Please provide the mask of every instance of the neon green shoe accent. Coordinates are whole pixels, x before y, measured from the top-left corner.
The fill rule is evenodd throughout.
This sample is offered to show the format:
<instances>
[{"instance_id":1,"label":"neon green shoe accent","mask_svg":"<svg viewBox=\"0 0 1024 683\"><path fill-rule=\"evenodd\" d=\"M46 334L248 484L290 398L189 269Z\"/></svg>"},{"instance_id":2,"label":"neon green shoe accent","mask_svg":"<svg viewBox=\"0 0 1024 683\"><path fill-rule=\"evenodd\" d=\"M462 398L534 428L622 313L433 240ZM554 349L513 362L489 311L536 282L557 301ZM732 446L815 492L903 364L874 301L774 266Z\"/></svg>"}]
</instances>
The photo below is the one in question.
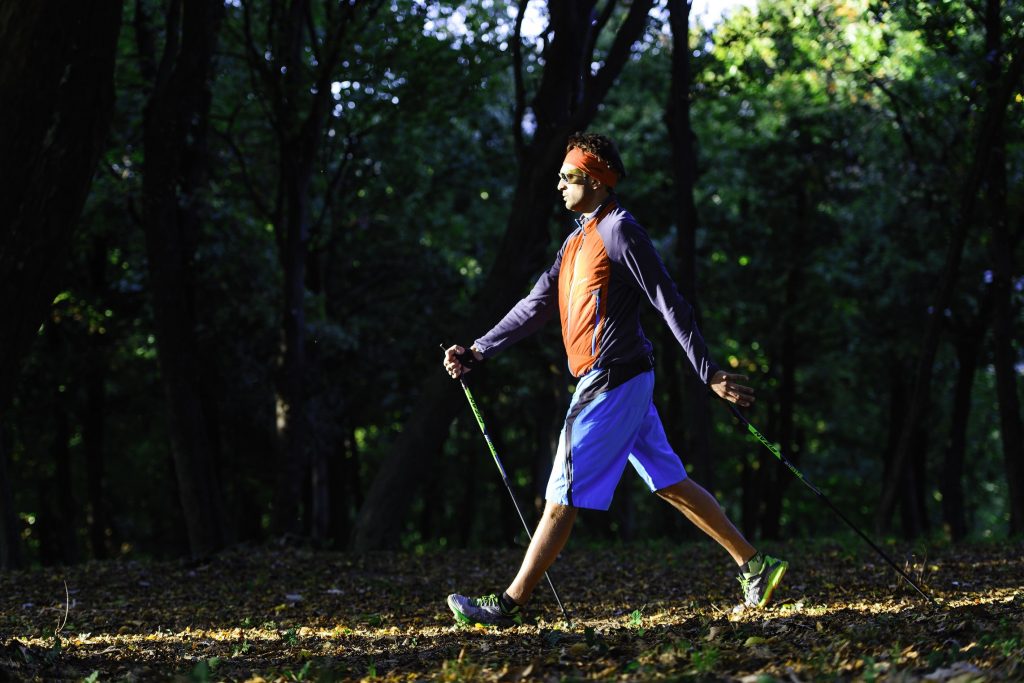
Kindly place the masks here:
<instances>
[{"instance_id":1,"label":"neon green shoe accent","mask_svg":"<svg viewBox=\"0 0 1024 683\"><path fill-rule=\"evenodd\" d=\"M763 608L769 601L774 591L780 583L788 567L788 562L769 556L765 556L758 572L747 574L741 573L737 578L741 585L744 596L744 605L749 608Z\"/></svg>"}]
</instances>

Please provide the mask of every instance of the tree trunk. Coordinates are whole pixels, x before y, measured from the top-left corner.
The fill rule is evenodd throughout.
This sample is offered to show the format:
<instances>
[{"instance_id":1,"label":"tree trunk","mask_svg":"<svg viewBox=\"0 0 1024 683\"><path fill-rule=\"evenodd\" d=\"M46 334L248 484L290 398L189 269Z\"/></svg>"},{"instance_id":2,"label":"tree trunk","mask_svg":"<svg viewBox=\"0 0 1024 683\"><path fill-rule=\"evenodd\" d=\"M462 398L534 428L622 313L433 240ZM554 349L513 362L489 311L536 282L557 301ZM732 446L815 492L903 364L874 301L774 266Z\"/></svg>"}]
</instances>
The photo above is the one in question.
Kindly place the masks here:
<instances>
[{"instance_id":1,"label":"tree trunk","mask_svg":"<svg viewBox=\"0 0 1024 683\"><path fill-rule=\"evenodd\" d=\"M672 37L672 71L670 96L666 112L666 119L672 151L672 172L676 199L674 203L678 233L676 256L680 273L677 281L682 295L692 305L698 326L702 321L697 290L697 249L696 240L698 217L694 198L697 170L697 162L694 144L695 137L690 121L691 66L688 27L690 3L683 0L670 0L669 15ZM684 371L683 411L688 428L685 450L693 476L707 488L714 488L714 472L710 451L710 413L708 388L693 371ZM677 381L675 375L668 381Z\"/></svg>"},{"instance_id":2,"label":"tree trunk","mask_svg":"<svg viewBox=\"0 0 1024 683\"><path fill-rule=\"evenodd\" d=\"M991 299L990 294L986 294L981 309L976 320L961 332L956 341L956 350L959 367L954 391L949 440L940 479L943 520L953 540L960 541L968 534L966 519L963 486L964 465L967 443L967 429L970 415L972 389L987 326Z\"/></svg>"},{"instance_id":3,"label":"tree trunk","mask_svg":"<svg viewBox=\"0 0 1024 683\"><path fill-rule=\"evenodd\" d=\"M86 520L92 559L106 559L109 555L107 503L103 492L106 400L106 380L109 366L108 333L91 333L88 338L87 359L82 378L86 400L81 416L82 446L85 458L86 482ZM89 261L89 289L98 300L107 290L106 267L109 256L106 240L102 237L95 239Z\"/></svg>"},{"instance_id":4,"label":"tree trunk","mask_svg":"<svg viewBox=\"0 0 1024 683\"><path fill-rule=\"evenodd\" d=\"M959 367L954 394L953 411L951 418L950 436L940 481L943 520L953 541L961 541L968 533L965 514L963 484L964 464L966 448L966 433L970 412L970 401L974 377L977 365L976 358L979 351L975 345L958 344L957 353L959 361Z\"/></svg>"},{"instance_id":5,"label":"tree trunk","mask_svg":"<svg viewBox=\"0 0 1024 683\"><path fill-rule=\"evenodd\" d=\"M902 372L903 363L897 359L892 364L888 372L890 386L889 395L888 437L886 447L882 454L883 466L883 472L882 481L885 482L896 475L893 472L897 450L906 419L907 399L907 391L905 378Z\"/></svg>"},{"instance_id":6,"label":"tree trunk","mask_svg":"<svg viewBox=\"0 0 1024 683\"><path fill-rule=\"evenodd\" d=\"M145 234L162 382L167 396L176 476L192 557L204 557L224 546L227 534L214 456L216 450L211 440L203 384L202 355L196 335L195 287L194 258L199 236L208 163L206 144L211 96L209 82L213 73L213 57L224 4L211 0L190 0L168 5L166 47L144 117L143 225Z\"/></svg>"},{"instance_id":7,"label":"tree trunk","mask_svg":"<svg viewBox=\"0 0 1024 683\"><path fill-rule=\"evenodd\" d=\"M114 102L113 78L116 47L121 23L121 3L114 0L53 0L46 2L0 1L0 160L0 212L5 226L0 237L0 310L5 311L0 333L0 413L8 407L22 359L35 337L57 290L78 221L108 130Z\"/></svg>"},{"instance_id":8,"label":"tree trunk","mask_svg":"<svg viewBox=\"0 0 1024 683\"><path fill-rule=\"evenodd\" d=\"M17 515L13 497L13 491L9 477L10 467L9 455L11 448L10 440L7 430L0 423L0 569L6 570L21 568L22 562L21 541L19 532Z\"/></svg>"},{"instance_id":9,"label":"tree trunk","mask_svg":"<svg viewBox=\"0 0 1024 683\"><path fill-rule=\"evenodd\" d=\"M895 452L890 475L885 482L875 521L876 529L881 532L889 527L902 474L910 458L913 442L923 420L930 395L932 372L945 313L949 307L957 281L964 247L970 225L975 221L979 192L988 176L1006 116L1009 98L1019 80L1024 62L1024 55L1016 55L1007 72L989 81L988 94L983 113L977 126L978 134L971 166L965 178L959 204L959 210L953 222L944 265L929 312L914 374L910 403L898 446ZM1011 477L1010 486L1023 486L1024 477ZM1019 461L1013 466L1009 464L1018 475Z\"/></svg>"},{"instance_id":10,"label":"tree trunk","mask_svg":"<svg viewBox=\"0 0 1024 683\"><path fill-rule=\"evenodd\" d=\"M53 476L45 487L53 494L40 501L40 508L48 513L40 523L41 528L44 521L52 547L48 552L52 563L70 565L77 561L77 537L75 525L76 518L72 481L72 470L70 446L72 423L69 397L67 390L68 379L59 369L59 374L53 378L52 397L52 440L50 448ZM61 351L66 345L63 335L63 326L54 320L46 325L45 344L51 358L55 359L55 366L62 369Z\"/></svg>"},{"instance_id":11,"label":"tree trunk","mask_svg":"<svg viewBox=\"0 0 1024 683\"><path fill-rule=\"evenodd\" d=\"M339 456L332 461L330 466L334 479L331 490L341 493L340 498L335 498L331 507L333 523L331 534L335 546L340 548L346 545L351 534L351 527L353 514L361 504L362 487L360 475L359 454L353 429L347 423L342 430Z\"/></svg>"},{"instance_id":12,"label":"tree trunk","mask_svg":"<svg viewBox=\"0 0 1024 683\"><path fill-rule=\"evenodd\" d=\"M87 399L82 420L82 444L85 454L87 502L90 510L87 520L92 558L97 559L105 559L109 556L107 507L104 494L105 405L106 401L105 376L107 371L105 354L93 354L90 365L86 370L85 389Z\"/></svg>"},{"instance_id":13,"label":"tree trunk","mask_svg":"<svg viewBox=\"0 0 1024 683\"><path fill-rule=\"evenodd\" d=\"M991 231L993 318L993 338L997 393L999 405L1001 439L1009 491L1010 534L1024 533L1024 430L1021 419L1016 370L1017 352L1014 347L1014 331L1015 313L1012 301L1014 271L1013 254L1007 220L1006 138L1004 120L1000 118L992 132L991 157L987 171L987 196ZM990 55L987 85L990 100L998 102L1003 61L1001 0L987 0L985 17L986 31L986 55ZM1017 54L1014 61L1019 62L1024 54Z\"/></svg>"},{"instance_id":14,"label":"tree trunk","mask_svg":"<svg viewBox=\"0 0 1024 683\"><path fill-rule=\"evenodd\" d=\"M278 494L279 530L298 535L302 528L302 518L299 505L304 479L308 468L307 457L308 431L304 375L306 371L305 342L306 338L305 305L305 275L309 221L308 199L310 166L295 157L294 141L286 139L278 152L285 161L287 206L282 258L284 265L283 295L284 351L279 375L281 441L285 449L283 476ZM326 509L320 508L326 501L314 491L313 536L321 539L319 523Z\"/></svg>"},{"instance_id":15,"label":"tree trunk","mask_svg":"<svg viewBox=\"0 0 1024 683\"><path fill-rule=\"evenodd\" d=\"M455 331L467 345L473 335L482 334L516 303L528 281L543 266L544 246L550 242L549 217L557 196L552 179L564 156L567 136L588 126L645 27L651 0L635 0L617 33L599 71L591 75L590 65L593 46L593 0L559 0L549 3L551 38L546 44L542 79L532 105L537 129L528 145L521 140L525 104L522 98L522 74L517 70L517 115L515 119L519 173L506 231L469 322ZM466 408L457 386L438 368L423 382L411 413L386 460L377 473L357 518L352 545L359 550L393 545L426 469L434 465L431 457L448 435L448 428L455 415Z\"/></svg>"},{"instance_id":16,"label":"tree trunk","mask_svg":"<svg viewBox=\"0 0 1024 683\"><path fill-rule=\"evenodd\" d=\"M279 533L301 534L306 527L317 541L326 541L331 534L330 477L326 448L311 448L310 429L305 380L315 372L307 358L305 305L311 222L310 196L316 155L331 108L331 82L342 59L343 37L358 11L366 9L371 15L380 6L379 2L350 2L325 5L325 35L313 34L309 19L312 13L309 0L293 0L278 11L272 8L263 40L254 38L255 8L247 2L242 8L250 68L267 89L272 122L277 139L279 199L274 211L274 229L284 276L282 284L282 348L277 375L279 444L281 449L275 498L274 529ZM274 57L268 61L266 45ZM310 66L309 54L317 57ZM307 506L302 503L308 490Z\"/></svg>"},{"instance_id":17,"label":"tree trunk","mask_svg":"<svg viewBox=\"0 0 1024 683\"><path fill-rule=\"evenodd\" d=\"M56 546L54 550L54 560L61 565L69 565L78 561L75 505L72 484L72 472L70 446L71 430L71 418L68 411L67 398L59 389L55 388L54 396L52 457L54 466L54 477L51 490L56 494L44 504L52 508L49 520L52 525L51 534ZM51 334L54 327L60 326L56 325L50 328Z\"/></svg>"}]
</instances>

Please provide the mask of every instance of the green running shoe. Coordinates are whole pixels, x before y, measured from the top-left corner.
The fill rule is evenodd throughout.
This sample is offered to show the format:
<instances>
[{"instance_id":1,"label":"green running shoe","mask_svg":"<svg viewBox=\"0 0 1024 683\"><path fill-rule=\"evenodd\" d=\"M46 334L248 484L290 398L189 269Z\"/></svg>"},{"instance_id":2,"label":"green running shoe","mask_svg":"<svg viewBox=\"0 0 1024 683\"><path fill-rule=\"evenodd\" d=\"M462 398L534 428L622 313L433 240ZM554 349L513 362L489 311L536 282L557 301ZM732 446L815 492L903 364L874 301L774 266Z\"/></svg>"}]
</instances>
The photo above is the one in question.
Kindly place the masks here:
<instances>
[{"instance_id":1,"label":"green running shoe","mask_svg":"<svg viewBox=\"0 0 1024 683\"><path fill-rule=\"evenodd\" d=\"M479 598L470 598L457 594L450 594L447 599L447 603L458 622L469 625L478 624L497 626L510 626L522 624L521 610L518 606L511 612L506 612L502 609L498 597L494 594L483 596Z\"/></svg>"},{"instance_id":2,"label":"green running shoe","mask_svg":"<svg viewBox=\"0 0 1024 683\"><path fill-rule=\"evenodd\" d=\"M751 573L740 573L737 578L741 585L744 596L744 607L751 609L759 609L764 607L768 602L773 592L780 582L788 567L788 562L770 556L764 555L759 571Z\"/></svg>"}]
</instances>

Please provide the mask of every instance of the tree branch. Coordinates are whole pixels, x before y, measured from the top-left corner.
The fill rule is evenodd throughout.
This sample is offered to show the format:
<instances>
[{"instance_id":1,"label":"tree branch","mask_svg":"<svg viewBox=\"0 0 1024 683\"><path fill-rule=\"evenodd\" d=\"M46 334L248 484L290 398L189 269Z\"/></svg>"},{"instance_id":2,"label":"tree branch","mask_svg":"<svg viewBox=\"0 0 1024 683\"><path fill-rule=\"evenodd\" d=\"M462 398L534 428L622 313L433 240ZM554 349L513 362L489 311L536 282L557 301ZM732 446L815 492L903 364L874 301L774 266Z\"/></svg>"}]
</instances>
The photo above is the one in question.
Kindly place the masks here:
<instances>
[{"instance_id":1,"label":"tree branch","mask_svg":"<svg viewBox=\"0 0 1024 683\"><path fill-rule=\"evenodd\" d=\"M154 80L154 89L159 89L166 83L170 76L177 58L180 43L181 5L182 0L171 0L166 13L166 29L164 50Z\"/></svg>"},{"instance_id":2,"label":"tree branch","mask_svg":"<svg viewBox=\"0 0 1024 683\"><path fill-rule=\"evenodd\" d=\"M515 92L514 127L513 131L515 152L518 163L522 164L525 154L525 145L523 137L522 126L526 108L525 99L525 88L523 75L522 44L521 34L524 16L529 0L519 0L517 17L515 22L512 40L513 71Z\"/></svg>"},{"instance_id":3,"label":"tree branch","mask_svg":"<svg viewBox=\"0 0 1024 683\"><path fill-rule=\"evenodd\" d=\"M588 82L582 105L573 117L573 121L583 121L592 119L592 113L605 98L612 85L631 55L632 47L642 34L647 22L649 13L653 5L653 0L635 0L631 6L628 15L616 34L603 66Z\"/></svg>"},{"instance_id":4,"label":"tree branch","mask_svg":"<svg viewBox=\"0 0 1024 683\"><path fill-rule=\"evenodd\" d=\"M599 36L610 19L617 4L617 0L607 0L605 7L590 28L586 45L584 51L585 66L589 75L589 65L594 62L596 44Z\"/></svg>"}]
</instances>

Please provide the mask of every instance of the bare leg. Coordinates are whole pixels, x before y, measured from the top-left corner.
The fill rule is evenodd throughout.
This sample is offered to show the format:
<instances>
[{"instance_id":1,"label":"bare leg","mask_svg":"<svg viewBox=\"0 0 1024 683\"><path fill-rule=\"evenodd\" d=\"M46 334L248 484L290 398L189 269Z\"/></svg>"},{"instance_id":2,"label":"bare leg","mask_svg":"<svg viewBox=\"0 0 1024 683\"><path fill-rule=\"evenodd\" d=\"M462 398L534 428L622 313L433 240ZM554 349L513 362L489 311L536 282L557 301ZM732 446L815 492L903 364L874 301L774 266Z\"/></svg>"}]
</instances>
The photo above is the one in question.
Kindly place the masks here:
<instances>
[{"instance_id":1,"label":"bare leg","mask_svg":"<svg viewBox=\"0 0 1024 683\"><path fill-rule=\"evenodd\" d=\"M553 503L548 501L543 515L534 534L519 571L515 579L505 592L517 603L523 606L528 601L533 591L568 540L577 512L576 508Z\"/></svg>"},{"instance_id":2,"label":"bare leg","mask_svg":"<svg viewBox=\"0 0 1024 683\"><path fill-rule=\"evenodd\" d=\"M694 524L727 550L737 564L741 565L756 554L755 548L749 544L724 513L714 496L689 478L655 492L679 510Z\"/></svg>"}]
</instances>

